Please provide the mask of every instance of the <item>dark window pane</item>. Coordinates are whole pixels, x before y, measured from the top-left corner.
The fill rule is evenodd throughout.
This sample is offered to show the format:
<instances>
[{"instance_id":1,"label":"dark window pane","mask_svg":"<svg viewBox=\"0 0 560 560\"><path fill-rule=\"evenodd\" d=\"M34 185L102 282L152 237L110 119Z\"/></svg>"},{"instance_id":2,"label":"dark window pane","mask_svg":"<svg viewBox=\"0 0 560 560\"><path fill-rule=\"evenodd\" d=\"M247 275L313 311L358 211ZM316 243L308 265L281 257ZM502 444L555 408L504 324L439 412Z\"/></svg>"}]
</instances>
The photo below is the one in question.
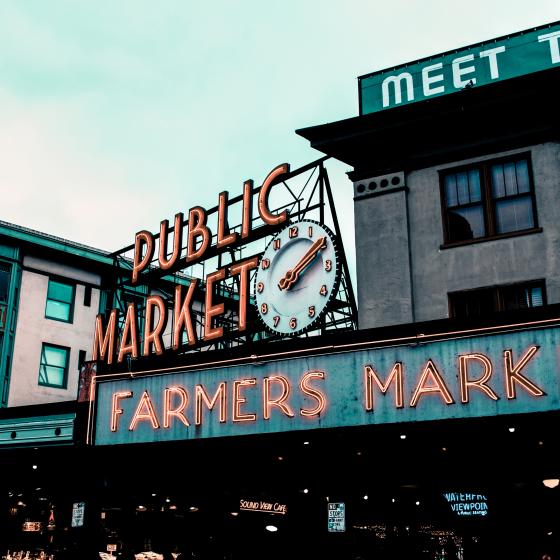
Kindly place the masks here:
<instances>
[{"instance_id":1,"label":"dark window pane","mask_svg":"<svg viewBox=\"0 0 560 560\"><path fill-rule=\"evenodd\" d=\"M530 192L530 185L529 178L528 165L527 160L521 160L516 163L516 174L518 190L520 194Z\"/></svg>"},{"instance_id":2,"label":"dark window pane","mask_svg":"<svg viewBox=\"0 0 560 560\"><path fill-rule=\"evenodd\" d=\"M469 204L470 200L468 182L467 174L466 172L456 173L457 185L458 201L459 205Z\"/></svg>"},{"instance_id":3,"label":"dark window pane","mask_svg":"<svg viewBox=\"0 0 560 560\"><path fill-rule=\"evenodd\" d=\"M543 305L543 290L541 286L529 286L525 285L509 286L501 289L502 295L504 310L511 310L531 308Z\"/></svg>"},{"instance_id":4,"label":"dark window pane","mask_svg":"<svg viewBox=\"0 0 560 560\"><path fill-rule=\"evenodd\" d=\"M515 199L499 201L496 202L496 233L504 233L529 229L534 227L532 207L532 202L530 196L526 196Z\"/></svg>"},{"instance_id":5,"label":"dark window pane","mask_svg":"<svg viewBox=\"0 0 560 560\"><path fill-rule=\"evenodd\" d=\"M504 173L506 193L509 196L518 194L517 187L517 183L515 167L515 163L511 162L504 164Z\"/></svg>"},{"instance_id":6,"label":"dark window pane","mask_svg":"<svg viewBox=\"0 0 560 560\"><path fill-rule=\"evenodd\" d=\"M473 206L475 207L458 208L448 212L448 229L450 241L459 241L483 237L485 234L483 211L481 206Z\"/></svg>"},{"instance_id":7,"label":"dark window pane","mask_svg":"<svg viewBox=\"0 0 560 560\"><path fill-rule=\"evenodd\" d=\"M445 188L446 202L447 206L456 206L458 203L457 197L456 182L456 178L455 174L450 174L445 177Z\"/></svg>"},{"instance_id":8,"label":"dark window pane","mask_svg":"<svg viewBox=\"0 0 560 560\"><path fill-rule=\"evenodd\" d=\"M481 199L481 194L480 175L479 170L473 169L468 172L468 177L470 196L470 202L479 202Z\"/></svg>"},{"instance_id":9,"label":"dark window pane","mask_svg":"<svg viewBox=\"0 0 560 560\"><path fill-rule=\"evenodd\" d=\"M10 282L10 266L2 263L0 265L0 302L6 303L8 299L8 295Z\"/></svg>"},{"instance_id":10,"label":"dark window pane","mask_svg":"<svg viewBox=\"0 0 560 560\"><path fill-rule=\"evenodd\" d=\"M475 290L454 294L450 294L451 310L452 316L460 318L488 316L497 310L497 304L494 290L490 288Z\"/></svg>"},{"instance_id":11,"label":"dark window pane","mask_svg":"<svg viewBox=\"0 0 560 560\"><path fill-rule=\"evenodd\" d=\"M505 196L505 187L503 169L503 165L493 165L491 169L492 187L492 194L493 198L499 198Z\"/></svg>"},{"instance_id":12,"label":"dark window pane","mask_svg":"<svg viewBox=\"0 0 560 560\"><path fill-rule=\"evenodd\" d=\"M84 306L90 307L91 305L91 300L92 290L91 286L85 286L84 289L84 300L83 302Z\"/></svg>"}]
</instances>

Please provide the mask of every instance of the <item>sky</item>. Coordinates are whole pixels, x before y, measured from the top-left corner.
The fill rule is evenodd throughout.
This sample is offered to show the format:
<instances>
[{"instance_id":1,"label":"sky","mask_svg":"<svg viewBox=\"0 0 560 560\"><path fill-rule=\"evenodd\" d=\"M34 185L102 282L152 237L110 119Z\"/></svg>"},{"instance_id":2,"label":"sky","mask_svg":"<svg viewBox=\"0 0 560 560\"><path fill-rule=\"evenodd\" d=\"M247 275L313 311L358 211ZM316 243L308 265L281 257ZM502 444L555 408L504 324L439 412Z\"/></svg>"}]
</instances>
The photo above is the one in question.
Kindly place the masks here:
<instances>
[{"instance_id":1,"label":"sky","mask_svg":"<svg viewBox=\"0 0 560 560\"><path fill-rule=\"evenodd\" d=\"M357 76L560 19L559 0L471 0L467 2L440 1L290 0L276 1L100 0L0 0L0 219L110 251L129 245L139 229L158 231L160 221L196 205L213 207L221 190L240 195L243 181L251 177L258 185L278 163L289 162L294 169L320 157L294 130L358 115ZM345 173L352 169L340 162L330 160L328 167L350 266L354 263L352 186Z\"/></svg>"}]
</instances>

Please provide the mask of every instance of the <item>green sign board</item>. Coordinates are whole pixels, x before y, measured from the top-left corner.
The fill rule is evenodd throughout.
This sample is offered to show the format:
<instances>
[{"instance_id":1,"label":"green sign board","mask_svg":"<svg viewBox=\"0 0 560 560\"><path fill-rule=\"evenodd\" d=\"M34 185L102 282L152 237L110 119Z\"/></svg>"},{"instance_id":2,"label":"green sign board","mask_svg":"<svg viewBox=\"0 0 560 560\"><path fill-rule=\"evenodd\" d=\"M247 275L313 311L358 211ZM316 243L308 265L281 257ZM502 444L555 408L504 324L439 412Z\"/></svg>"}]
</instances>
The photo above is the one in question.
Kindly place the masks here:
<instances>
[{"instance_id":1,"label":"green sign board","mask_svg":"<svg viewBox=\"0 0 560 560\"><path fill-rule=\"evenodd\" d=\"M560 21L548 25L477 44L472 46L438 55L359 77L360 114L364 115L431 98L452 93L470 87L476 87L560 66Z\"/></svg>"}]
</instances>

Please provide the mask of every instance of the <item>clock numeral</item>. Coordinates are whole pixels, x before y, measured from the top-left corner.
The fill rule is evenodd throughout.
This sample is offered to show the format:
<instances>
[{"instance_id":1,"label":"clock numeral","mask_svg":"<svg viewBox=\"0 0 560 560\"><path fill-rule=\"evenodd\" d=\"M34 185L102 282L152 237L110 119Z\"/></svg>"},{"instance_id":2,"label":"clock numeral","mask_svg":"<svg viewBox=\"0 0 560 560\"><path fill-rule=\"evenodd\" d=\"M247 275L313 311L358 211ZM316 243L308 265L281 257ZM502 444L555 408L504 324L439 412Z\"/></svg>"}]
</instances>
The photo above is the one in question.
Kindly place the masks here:
<instances>
[{"instance_id":1,"label":"clock numeral","mask_svg":"<svg viewBox=\"0 0 560 560\"><path fill-rule=\"evenodd\" d=\"M299 231L299 230L298 226L291 226L289 229L289 238L294 238L298 237Z\"/></svg>"},{"instance_id":2,"label":"clock numeral","mask_svg":"<svg viewBox=\"0 0 560 560\"><path fill-rule=\"evenodd\" d=\"M322 285L319 291L320 295L325 296L329 293L328 292L326 285Z\"/></svg>"},{"instance_id":3,"label":"clock numeral","mask_svg":"<svg viewBox=\"0 0 560 560\"><path fill-rule=\"evenodd\" d=\"M279 238L275 238L273 242L273 249L276 250L280 249L281 245L281 239Z\"/></svg>"},{"instance_id":4,"label":"clock numeral","mask_svg":"<svg viewBox=\"0 0 560 560\"><path fill-rule=\"evenodd\" d=\"M279 317L278 315L273 317L273 326L276 327L277 327L280 321L280 315Z\"/></svg>"},{"instance_id":5,"label":"clock numeral","mask_svg":"<svg viewBox=\"0 0 560 560\"><path fill-rule=\"evenodd\" d=\"M308 315L310 318L314 317L316 312L315 307L316 306L309 306L308 311Z\"/></svg>"},{"instance_id":6,"label":"clock numeral","mask_svg":"<svg viewBox=\"0 0 560 560\"><path fill-rule=\"evenodd\" d=\"M308 229L308 236L311 237L313 236L313 226L309 226Z\"/></svg>"},{"instance_id":7,"label":"clock numeral","mask_svg":"<svg viewBox=\"0 0 560 560\"><path fill-rule=\"evenodd\" d=\"M325 269L328 273L329 272L332 270L332 261L329 259L328 258L325 262Z\"/></svg>"},{"instance_id":8,"label":"clock numeral","mask_svg":"<svg viewBox=\"0 0 560 560\"><path fill-rule=\"evenodd\" d=\"M257 285L257 291L258 293L262 293L265 287L263 282L258 282Z\"/></svg>"},{"instance_id":9,"label":"clock numeral","mask_svg":"<svg viewBox=\"0 0 560 560\"><path fill-rule=\"evenodd\" d=\"M266 258L261 260L261 266L262 270L265 270L269 268L270 266L270 259Z\"/></svg>"},{"instance_id":10,"label":"clock numeral","mask_svg":"<svg viewBox=\"0 0 560 560\"><path fill-rule=\"evenodd\" d=\"M268 306L267 303L262 303L260 308L261 314L267 314L268 310Z\"/></svg>"},{"instance_id":11,"label":"clock numeral","mask_svg":"<svg viewBox=\"0 0 560 560\"><path fill-rule=\"evenodd\" d=\"M289 327L294 330L295 329L297 328L297 319L294 317L292 317L289 322Z\"/></svg>"}]
</instances>

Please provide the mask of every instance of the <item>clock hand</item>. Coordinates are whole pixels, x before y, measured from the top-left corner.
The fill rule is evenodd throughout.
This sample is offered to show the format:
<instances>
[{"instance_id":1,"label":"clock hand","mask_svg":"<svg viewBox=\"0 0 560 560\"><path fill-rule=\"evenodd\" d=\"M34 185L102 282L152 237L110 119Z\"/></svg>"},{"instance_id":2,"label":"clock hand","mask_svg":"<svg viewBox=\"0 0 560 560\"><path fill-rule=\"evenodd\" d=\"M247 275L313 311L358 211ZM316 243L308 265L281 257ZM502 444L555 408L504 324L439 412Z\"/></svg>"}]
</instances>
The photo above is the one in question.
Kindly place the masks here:
<instances>
[{"instance_id":1,"label":"clock hand","mask_svg":"<svg viewBox=\"0 0 560 560\"><path fill-rule=\"evenodd\" d=\"M280 290L284 289L288 290L299 278L301 271L311 263L321 249L326 248L326 235L316 240L305 254L301 258L295 266L287 271L285 275L279 281L278 286Z\"/></svg>"}]
</instances>

